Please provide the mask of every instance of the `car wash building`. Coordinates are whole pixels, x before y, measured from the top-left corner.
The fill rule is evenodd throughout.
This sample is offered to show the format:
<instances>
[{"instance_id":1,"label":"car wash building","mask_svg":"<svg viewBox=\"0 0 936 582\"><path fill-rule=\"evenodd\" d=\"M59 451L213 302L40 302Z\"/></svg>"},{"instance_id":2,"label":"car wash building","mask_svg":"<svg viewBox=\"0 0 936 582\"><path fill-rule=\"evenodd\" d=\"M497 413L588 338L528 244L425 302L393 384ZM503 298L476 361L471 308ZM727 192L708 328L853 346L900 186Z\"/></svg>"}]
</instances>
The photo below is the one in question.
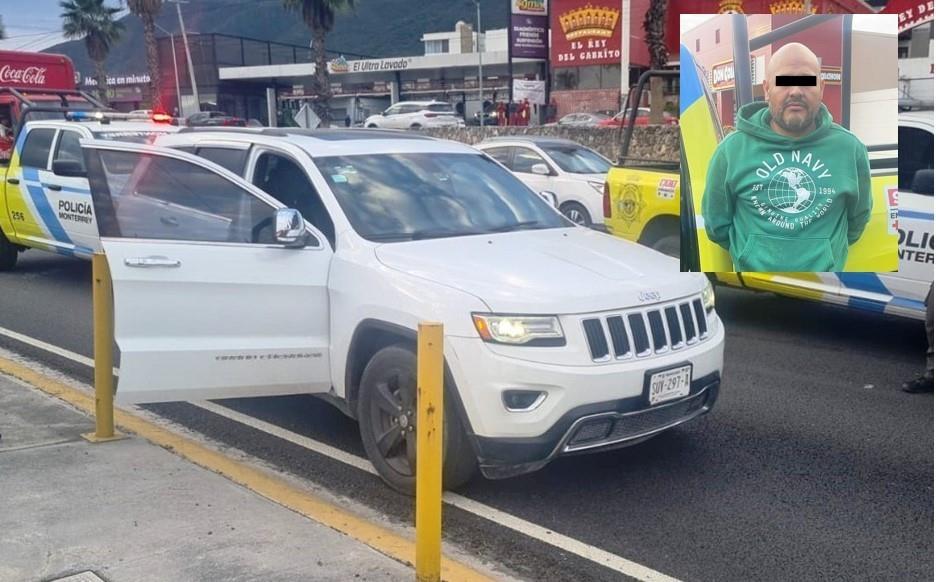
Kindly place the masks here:
<instances>
[{"instance_id":1,"label":"car wash building","mask_svg":"<svg viewBox=\"0 0 936 582\"><path fill-rule=\"evenodd\" d=\"M423 35L424 55L376 58L346 53L328 55L329 78L331 85L330 116L333 124L342 124L347 117L355 124L401 100L440 100L450 102L469 116L479 109L480 94L485 101L506 100L510 68L517 79L545 79L544 59L514 58L512 67L508 64L507 29L494 30L478 36L467 23L459 22L453 31ZM218 34L188 35L199 102L237 116L270 124L267 106L268 89L272 91L280 118L290 117L311 99L311 80L315 68L309 48ZM158 39L161 68L169 73L161 75L161 94L170 109L179 105L178 93L182 102L194 100L182 38L176 38L174 47L168 37ZM479 81L479 44L481 49L481 77Z\"/></svg>"}]
</instances>

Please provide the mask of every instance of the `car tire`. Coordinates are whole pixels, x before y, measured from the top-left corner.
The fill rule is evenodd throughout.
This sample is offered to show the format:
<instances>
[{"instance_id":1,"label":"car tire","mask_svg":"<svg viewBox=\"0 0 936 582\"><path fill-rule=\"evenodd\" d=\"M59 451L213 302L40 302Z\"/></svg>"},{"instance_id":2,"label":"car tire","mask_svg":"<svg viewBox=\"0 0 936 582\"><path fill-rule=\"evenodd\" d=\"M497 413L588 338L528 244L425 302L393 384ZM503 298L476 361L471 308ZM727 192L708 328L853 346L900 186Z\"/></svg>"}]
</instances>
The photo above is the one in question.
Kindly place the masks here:
<instances>
[{"instance_id":1,"label":"car tire","mask_svg":"<svg viewBox=\"0 0 936 582\"><path fill-rule=\"evenodd\" d=\"M394 345L382 349L371 358L362 374L358 404L358 417L362 441L367 455L381 477L390 487L406 495L415 495L416 405L416 354L412 348L402 345ZM443 446L443 488L454 489L468 481L477 471L477 458L450 398L446 396L444 405ZM397 417L392 416L390 408L394 408ZM377 444L382 436L383 444Z\"/></svg>"},{"instance_id":2,"label":"car tire","mask_svg":"<svg viewBox=\"0 0 936 582\"><path fill-rule=\"evenodd\" d=\"M588 211L583 205L577 202L567 202L560 205L560 212L570 220L581 226L588 227L592 224L592 220Z\"/></svg>"},{"instance_id":3,"label":"car tire","mask_svg":"<svg viewBox=\"0 0 936 582\"><path fill-rule=\"evenodd\" d=\"M19 250L17 246L12 244L0 230L0 271L7 271L11 270L15 267L18 257Z\"/></svg>"},{"instance_id":4,"label":"car tire","mask_svg":"<svg viewBox=\"0 0 936 582\"><path fill-rule=\"evenodd\" d=\"M675 258L680 258L680 236L679 233L662 236L648 245L655 250L662 253Z\"/></svg>"},{"instance_id":5,"label":"car tire","mask_svg":"<svg viewBox=\"0 0 936 582\"><path fill-rule=\"evenodd\" d=\"M418 123L414 123L410 125L409 129L413 130L417 130L422 129L422 125Z\"/></svg>"},{"instance_id":6,"label":"car tire","mask_svg":"<svg viewBox=\"0 0 936 582\"><path fill-rule=\"evenodd\" d=\"M367 125L367 128L377 128L379 127L375 124L372 123Z\"/></svg>"}]
</instances>

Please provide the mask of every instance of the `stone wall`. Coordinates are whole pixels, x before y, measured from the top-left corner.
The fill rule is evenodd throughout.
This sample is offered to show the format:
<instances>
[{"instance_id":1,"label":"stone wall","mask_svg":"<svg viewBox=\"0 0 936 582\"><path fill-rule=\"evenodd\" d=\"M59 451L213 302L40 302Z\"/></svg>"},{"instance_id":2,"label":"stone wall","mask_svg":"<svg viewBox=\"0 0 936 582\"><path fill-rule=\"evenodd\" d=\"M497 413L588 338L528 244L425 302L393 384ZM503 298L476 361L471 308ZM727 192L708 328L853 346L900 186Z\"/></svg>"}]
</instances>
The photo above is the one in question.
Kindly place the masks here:
<instances>
[{"instance_id":1,"label":"stone wall","mask_svg":"<svg viewBox=\"0 0 936 582\"><path fill-rule=\"evenodd\" d=\"M578 128L553 126L505 127L490 127L435 128L418 130L434 137L462 142L471 145L493 136L531 135L569 139L594 149L613 161L617 159L618 128ZM679 163L679 143L678 126L639 126L635 128L628 157L669 161ZM620 131L621 140L625 131Z\"/></svg>"}]
</instances>

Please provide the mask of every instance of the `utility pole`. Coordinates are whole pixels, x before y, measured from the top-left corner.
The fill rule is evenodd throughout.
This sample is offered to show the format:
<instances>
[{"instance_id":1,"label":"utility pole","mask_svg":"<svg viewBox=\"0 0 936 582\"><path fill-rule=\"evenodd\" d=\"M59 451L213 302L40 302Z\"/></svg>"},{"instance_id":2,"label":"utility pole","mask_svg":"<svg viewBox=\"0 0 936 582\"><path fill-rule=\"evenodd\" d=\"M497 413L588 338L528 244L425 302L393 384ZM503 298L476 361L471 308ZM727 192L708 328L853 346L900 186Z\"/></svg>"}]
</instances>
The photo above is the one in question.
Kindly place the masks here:
<instances>
[{"instance_id":1,"label":"utility pole","mask_svg":"<svg viewBox=\"0 0 936 582\"><path fill-rule=\"evenodd\" d=\"M186 54L188 67L193 94L196 104L197 110L200 111L200 99L198 94L196 81L192 61L189 45L180 6L183 3L189 3L185 0L166 0L176 5L179 22ZM180 110L182 106L180 102Z\"/></svg>"},{"instance_id":2,"label":"utility pole","mask_svg":"<svg viewBox=\"0 0 936 582\"><path fill-rule=\"evenodd\" d=\"M174 34L159 25L154 23L155 26L161 31L169 35L172 48L172 56L176 89L178 108L180 117L182 112L182 105L180 84L176 52L176 46L174 40Z\"/></svg>"}]
</instances>

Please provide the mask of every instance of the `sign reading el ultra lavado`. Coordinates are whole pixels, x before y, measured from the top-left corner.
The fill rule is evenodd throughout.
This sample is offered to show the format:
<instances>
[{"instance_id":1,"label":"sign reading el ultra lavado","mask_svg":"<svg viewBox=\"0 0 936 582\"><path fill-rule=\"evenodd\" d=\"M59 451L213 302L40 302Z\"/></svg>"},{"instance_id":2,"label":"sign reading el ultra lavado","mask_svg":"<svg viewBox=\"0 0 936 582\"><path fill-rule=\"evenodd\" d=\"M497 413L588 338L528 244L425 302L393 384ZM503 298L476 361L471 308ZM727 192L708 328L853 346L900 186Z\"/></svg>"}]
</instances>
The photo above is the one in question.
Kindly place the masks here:
<instances>
[{"instance_id":1,"label":"sign reading el ultra lavado","mask_svg":"<svg viewBox=\"0 0 936 582\"><path fill-rule=\"evenodd\" d=\"M548 55L548 29L549 25L545 0L512 0L510 31L511 52L513 57L523 58L546 59Z\"/></svg>"},{"instance_id":2,"label":"sign reading el ultra lavado","mask_svg":"<svg viewBox=\"0 0 936 582\"><path fill-rule=\"evenodd\" d=\"M329 74L338 74L387 71L402 71L408 69L412 64L413 57L406 57L349 61L342 56L328 62L327 66Z\"/></svg>"}]
</instances>

